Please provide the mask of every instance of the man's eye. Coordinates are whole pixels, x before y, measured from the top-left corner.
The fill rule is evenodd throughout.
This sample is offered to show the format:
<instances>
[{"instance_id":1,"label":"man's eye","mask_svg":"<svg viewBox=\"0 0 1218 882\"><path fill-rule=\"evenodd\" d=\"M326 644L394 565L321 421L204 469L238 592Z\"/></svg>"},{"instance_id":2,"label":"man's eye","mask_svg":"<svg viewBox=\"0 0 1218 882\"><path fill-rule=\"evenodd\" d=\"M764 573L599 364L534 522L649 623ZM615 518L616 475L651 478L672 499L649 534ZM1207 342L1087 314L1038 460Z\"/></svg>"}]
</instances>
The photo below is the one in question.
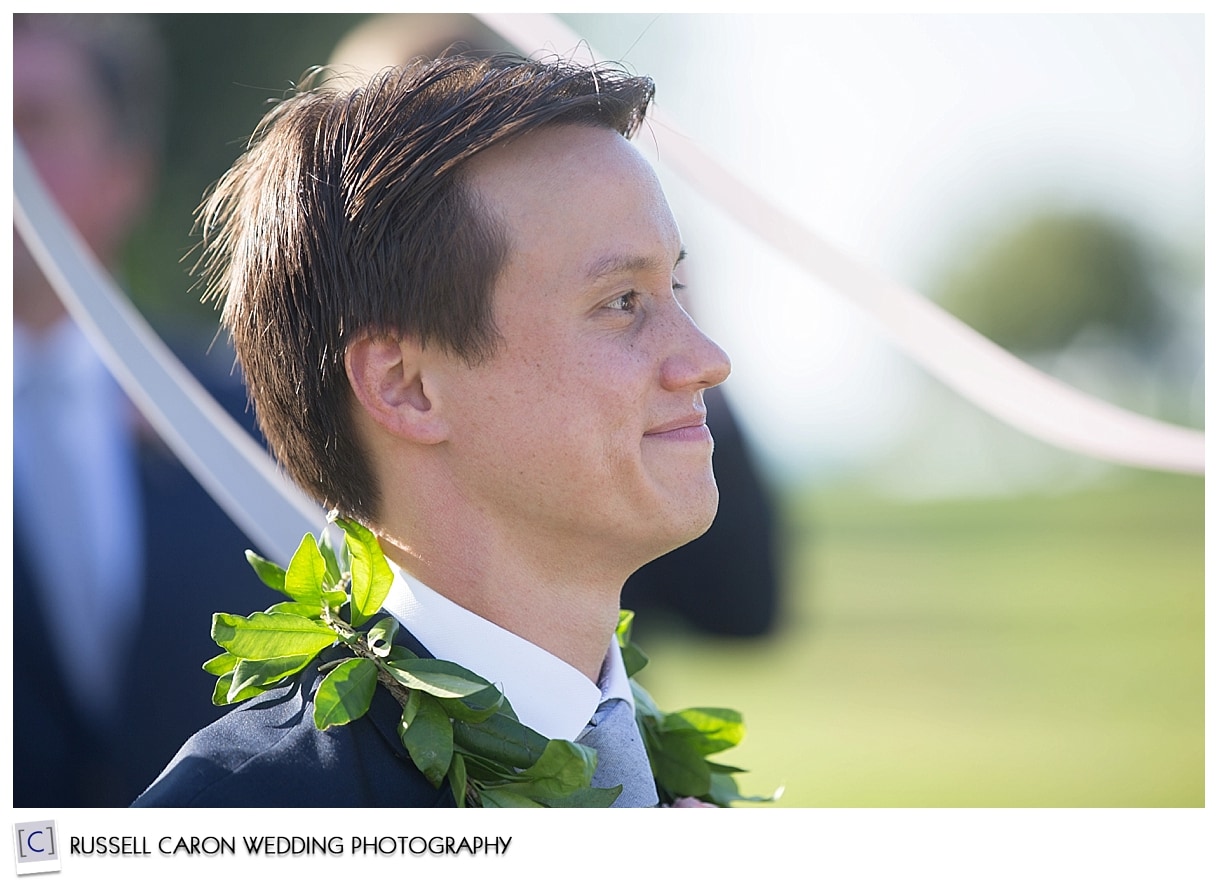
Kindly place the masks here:
<instances>
[{"instance_id":1,"label":"man's eye","mask_svg":"<svg viewBox=\"0 0 1218 882\"><path fill-rule=\"evenodd\" d=\"M635 292L631 291L621 295L605 304L607 308L629 312L634 311L637 306L639 295Z\"/></svg>"}]
</instances>

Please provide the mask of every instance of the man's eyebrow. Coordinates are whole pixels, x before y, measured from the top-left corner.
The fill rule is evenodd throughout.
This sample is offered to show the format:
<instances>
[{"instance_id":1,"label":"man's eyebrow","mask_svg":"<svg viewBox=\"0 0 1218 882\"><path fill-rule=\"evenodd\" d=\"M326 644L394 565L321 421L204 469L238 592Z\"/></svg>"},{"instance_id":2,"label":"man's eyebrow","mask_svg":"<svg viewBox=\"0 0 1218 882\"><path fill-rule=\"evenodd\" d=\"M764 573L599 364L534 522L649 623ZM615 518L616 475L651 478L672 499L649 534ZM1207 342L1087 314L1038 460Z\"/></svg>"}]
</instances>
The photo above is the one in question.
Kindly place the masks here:
<instances>
[{"instance_id":1,"label":"man's eyebrow","mask_svg":"<svg viewBox=\"0 0 1218 882\"><path fill-rule=\"evenodd\" d=\"M671 271L686 258L686 250L682 248L673 267L668 267L665 262L649 256L616 254L606 255L590 263L584 275L588 280L594 282L615 275L644 271L655 271L660 272Z\"/></svg>"}]
</instances>

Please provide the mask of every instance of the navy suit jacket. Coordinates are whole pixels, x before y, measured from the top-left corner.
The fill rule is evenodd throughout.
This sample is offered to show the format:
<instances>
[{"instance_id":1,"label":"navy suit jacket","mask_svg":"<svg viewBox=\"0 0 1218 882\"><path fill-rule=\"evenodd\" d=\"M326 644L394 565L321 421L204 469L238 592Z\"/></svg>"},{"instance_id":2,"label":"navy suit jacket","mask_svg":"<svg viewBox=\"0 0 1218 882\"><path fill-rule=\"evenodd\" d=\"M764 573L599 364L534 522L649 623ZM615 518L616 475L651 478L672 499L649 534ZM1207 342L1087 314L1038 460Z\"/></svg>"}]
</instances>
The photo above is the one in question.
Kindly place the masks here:
<instances>
[{"instance_id":1,"label":"navy suit jacket","mask_svg":"<svg viewBox=\"0 0 1218 882\"><path fill-rule=\"evenodd\" d=\"M402 709L386 690L377 689L368 713L352 723L320 731L313 725L313 700L320 677L315 666L326 658L326 653L292 683L248 701L190 738L152 786L135 801L134 807L454 807L454 800L447 784L437 790L414 765L396 733ZM397 641L424 658L431 655L409 635L399 630Z\"/></svg>"}]
</instances>

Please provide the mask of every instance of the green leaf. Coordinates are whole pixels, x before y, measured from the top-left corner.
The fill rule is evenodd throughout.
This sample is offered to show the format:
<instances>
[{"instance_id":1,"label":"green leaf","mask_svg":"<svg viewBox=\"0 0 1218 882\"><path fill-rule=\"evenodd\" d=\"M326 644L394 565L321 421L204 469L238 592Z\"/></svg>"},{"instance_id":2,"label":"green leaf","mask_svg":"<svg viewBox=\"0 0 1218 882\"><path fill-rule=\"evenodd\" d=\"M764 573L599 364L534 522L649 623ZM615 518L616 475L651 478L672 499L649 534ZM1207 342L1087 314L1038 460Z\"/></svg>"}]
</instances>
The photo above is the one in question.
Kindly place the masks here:
<instances>
[{"instance_id":1,"label":"green leaf","mask_svg":"<svg viewBox=\"0 0 1218 882\"><path fill-rule=\"evenodd\" d=\"M652 721L658 726L665 716L648 692L636 682L632 680L630 683L635 704L636 716L640 721Z\"/></svg>"},{"instance_id":2,"label":"green leaf","mask_svg":"<svg viewBox=\"0 0 1218 882\"><path fill-rule=\"evenodd\" d=\"M395 662L414 659L419 657L413 652L406 647L395 643L390 649L386 657L387 661Z\"/></svg>"},{"instance_id":3,"label":"green leaf","mask_svg":"<svg viewBox=\"0 0 1218 882\"><path fill-rule=\"evenodd\" d=\"M483 787L499 783L518 780L519 776L517 769L493 760L467 752L459 745L455 745L454 756L459 755L463 757L468 779Z\"/></svg>"},{"instance_id":4,"label":"green leaf","mask_svg":"<svg viewBox=\"0 0 1218 882\"><path fill-rule=\"evenodd\" d=\"M519 722L500 713L496 714L476 727L457 720L452 725L455 742L469 753L502 763L514 769L528 768L539 760L545 748L547 741L543 736Z\"/></svg>"},{"instance_id":5,"label":"green leaf","mask_svg":"<svg viewBox=\"0 0 1218 882\"><path fill-rule=\"evenodd\" d=\"M522 793L530 788L516 784L506 784L481 789L480 794L483 807L490 808L544 808L543 804Z\"/></svg>"},{"instance_id":6,"label":"green leaf","mask_svg":"<svg viewBox=\"0 0 1218 882\"><path fill-rule=\"evenodd\" d=\"M396 619L391 616L385 616L367 631L367 640L370 651L375 655L382 658L388 656L392 649L393 643L399 629L399 624Z\"/></svg>"},{"instance_id":7,"label":"green leaf","mask_svg":"<svg viewBox=\"0 0 1218 882\"><path fill-rule=\"evenodd\" d=\"M610 788L604 788L584 787L567 797L556 797L547 801L547 806L555 808L610 808L621 792L624 786L620 784Z\"/></svg>"},{"instance_id":8,"label":"green leaf","mask_svg":"<svg viewBox=\"0 0 1218 882\"><path fill-rule=\"evenodd\" d=\"M293 601L284 601L268 607L264 612L269 613L283 613L302 616L319 622L321 611L318 605Z\"/></svg>"},{"instance_id":9,"label":"green leaf","mask_svg":"<svg viewBox=\"0 0 1218 882\"><path fill-rule=\"evenodd\" d=\"M635 616L635 611L626 609L619 609L619 620L615 630L615 635L620 646L624 646L630 642L632 629Z\"/></svg>"},{"instance_id":10,"label":"green leaf","mask_svg":"<svg viewBox=\"0 0 1218 882\"><path fill-rule=\"evenodd\" d=\"M742 796L734 779L728 774L712 772L711 777L711 786L706 796L707 800L722 806L727 807L736 802L753 802L758 803L773 802L780 798L783 788L779 788L770 796Z\"/></svg>"},{"instance_id":11,"label":"green leaf","mask_svg":"<svg viewBox=\"0 0 1218 882\"><path fill-rule=\"evenodd\" d=\"M712 772L710 776L710 786L706 795L707 800L721 806L727 807L733 802L741 799L737 784L732 776Z\"/></svg>"},{"instance_id":12,"label":"green leaf","mask_svg":"<svg viewBox=\"0 0 1218 882\"><path fill-rule=\"evenodd\" d=\"M571 796L580 788L589 786L596 766L596 754L594 750L586 746L559 739L550 740L536 763L520 772L522 777L533 784L535 793L545 799Z\"/></svg>"},{"instance_id":13,"label":"green leaf","mask_svg":"<svg viewBox=\"0 0 1218 882\"><path fill-rule=\"evenodd\" d=\"M694 744L680 733L662 732L655 734L659 750L649 752L657 784L668 792L677 796L704 796L710 788L710 772L707 763Z\"/></svg>"},{"instance_id":14,"label":"green leaf","mask_svg":"<svg viewBox=\"0 0 1218 882\"><path fill-rule=\"evenodd\" d=\"M351 623L353 627L359 627L379 611L393 582L393 575L374 534L361 524L340 517L336 522L344 530L351 555Z\"/></svg>"},{"instance_id":15,"label":"green leaf","mask_svg":"<svg viewBox=\"0 0 1218 882\"><path fill-rule=\"evenodd\" d=\"M247 561L264 584L273 589L282 593L286 593L284 586L285 580L285 572L283 568L271 561L262 557L252 550L245 550L245 556Z\"/></svg>"},{"instance_id":16,"label":"green leaf","mask_svg":"<svg viewBox=\"0 0 1218 882\"><path fill-rule=\"evenodd\" d=\"M717 805L729 806L733 803L773 803L782 798L783 787L779 788L768 797L746 797L741 794L734 778L721 772L713 771L710 775L710 790L706 795L706 800Z\"/></svg>"},{"instance_id":17,"label":"green leaf","mask_svg":"<svg viewBox=\"0 0 1218 882\"><path fill-rule=\"evenodd\" d=\"M734 710L721 708L692 708L665 715L659 731L678 733L689 740L703 757L738 745L744 737L745 732L740 713Z\"/></svg>"},{"instance_id":18,"label":"green leaf","mask_svg":"<svg viewBox=\"0 0 1218 882\"><path fill-rule=\"evenodd\" d=\"M424 693L412 690L408 694L407 701L403 706L403 710L401 718L399 722L399 736L401 736L404 728L410 724L417 714L420 707Z\"/></svg>"},{"instance_id":19,"label":"green leaf","mask_svg":"<svg viewBox=\"0 0 1218 882\"><path fill-rule=\"evenodd\" d=\"M322 602L330 611L333 615L337 615L342 606L347 602L347 595L344 589L327 589L322 591Z\"/></svg>"},{"instance_id":20,"label":"green leaf","mask_svg":"<svg viewBox=\"0 0 1218 882\"><path fill-rule=\"evenodd\" d=\"M223 652L205 662L202 667L205 672L217 677L232 671L237 664L238 658L227 652Z\"/></svg>"},{"instance_id":21,"label":"green leaf","mask_svg":"<svg viewBox=\"0 0 1218 882\"><path fill-rule=\"evenodd\" d=\"M219 613L213 615L212 638L217 644L239 658L254 659L265 659L309 653L315 654L333 643L336 635L329 627L304 617L290 614L257 612L248 617Z\"/></svg>"},{"instance_id":22,"label":"green leaf","mask_svg":"<svg viewBox=\"0 0 1218 882\"><path fill-rule=\"evenodd\" d=\"M649 660L645 653L630 641L630 636L635 615L632 610L619 610L619 621L616 631L616 636L621 649L624 666L628 677L633 677L647 665Z\"/></svg>"},{"instance_id":23,"label":"green leaf","mask_svg":"<svg viewBox=\"0 0 1218 882\"><path fill-rule=\"evenodd\" d=\"M405 661L392 661L387 664L388 671L397 681L412 689L417 689L440 698L460 698L480 692L491 684L483 678L452 662L434 659L416 659Z\"/></svg>"},{"instance_id":24,"label":"green leaf","mask_svg":"<svg viewBox=\"0 0 1218 882\"><path fill-rule=\"evenodd\" d=\"M228 672L219 677L213 690L212 703L217 706L223 706L247 700L268 691L262 687L252 686L248 687L230 698L229 694L234 673Z\"/></svg>"},{"instance_id":25,"label":"green leaf","mask_svg":"<svg viewBox=\"0 0 1218 882\"><path fill-rule=\"evenodd\" d=\"M333 589L342 582L342 577L347 568L341 558L345 559L345 544L336 551L332 540L331 531L323 532L321 540L318 544L320 552L326 564L325 576L323 584L324 589Z\"/></svg>"},{"instance_id":26,"label":"green leaf","mask_svg":"<svg viewBox=\"0 0 1218 882\"><path fill-rule=\"evenodd\" d=\"M411 694L420 696L415 711L408 720L409 705L404 711L401 722L400 733L401 740L416 766L434 786L439 787L448 771L454 752L454 740L453 725L446 714L432 696L417 692Z\"/></svg>"},{"instance_id":27,"label":"green leaf","mask_svg":"<svg viewBox=\"0 0 1218 882\"><path fill-rule=\"evenodd\" d=\"M479 723L502 711L507 706L505 697L495 686L489 686L484 689L465 698L439 699L441 705L451 718L469 723Z\"/></svg>"},{"instance_id":28,"label":"green leaf","mask_svg":"<svg viewBox=\"0 0 1218 882\"><path fill-rule=\"evenodd\" d=\"M344 725L363 716L369 708L376 687L377 667L371 660L359 658L346 660L329 672L319 685L315 696L314 723L319 730L324 730L334 725Z\"/></svg>"},{"instance_id":29,"label":"green leaf","mask_svg":"<svg viewBox=\"0 0 1218 882\"><path fill-rule=\"evenodd\" d=\"M228 698L228 693L232 678L231 671L219 676L213 688L212 703L215 706L224 706L231 703Z\"/></svg>"},{"instance_id":30,"label":"green leaf","mask_svg":"<svg viewBox=\"0 0 1218 882\"><path fill-rule=\"evenodd\" d=\"M232 673L232 680L229 690L230 701L249 687L267 688L300 671L313 659L314 653L259 660L239 659Z\"/></svg>"},{"instance_id":31,"label":"green leaf","mask_svg":"<svg viewBox=\"0 0 1218 882\"><path fill-rule=\"evenodd\" d=\"M460 754L455 752L447 776L457 809L465 807L465 800L467 788L467 778L464 757Z\"/></svg>"},{"instance_id":32,"label":"green leaf","mask_svg":"<svg viewBox=\"0 0 1218 882\"><path fill-rule=\"evenodd\" d=\"M638 647L633 644L629 644L621 648L622 657L625 669L628 677L632 677L644 668L649 663L649 659Z\"/></svg>"},{"instance_id":33,"label":"green leaf","mask_svg":"<svg viewBox=\"0 0 1218 882\"><path fill-rule=\"evenodd\" d=\"M296 601L320 607L322 603L322 586L326 573L326 564L312 534L308 533L303 537L289 565L285 575L284 593Z\"/></svg>"}]
</instances>

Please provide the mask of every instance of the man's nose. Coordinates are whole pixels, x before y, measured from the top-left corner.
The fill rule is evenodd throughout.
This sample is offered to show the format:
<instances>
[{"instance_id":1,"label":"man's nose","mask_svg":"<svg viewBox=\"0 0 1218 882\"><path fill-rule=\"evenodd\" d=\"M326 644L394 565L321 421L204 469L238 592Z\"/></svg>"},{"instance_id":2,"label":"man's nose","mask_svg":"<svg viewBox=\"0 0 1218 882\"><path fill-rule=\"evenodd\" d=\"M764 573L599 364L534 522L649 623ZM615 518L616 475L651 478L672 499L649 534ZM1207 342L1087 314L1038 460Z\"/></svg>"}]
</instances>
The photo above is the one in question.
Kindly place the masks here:
<instances>
[{"instance_id":1,"label":"man's nose","mask_svg":"<svg viewBox=\"0 0 1218 882\"><path fill-rule=\"evenodd\" d=\"M726 380L731 370L730 360L726 352L700 329L688 314L682 310L679 343L665 360L661 369L661 380L663 387L672 390L709 388L720 384Z\"/></svg>"}]
</instances>

